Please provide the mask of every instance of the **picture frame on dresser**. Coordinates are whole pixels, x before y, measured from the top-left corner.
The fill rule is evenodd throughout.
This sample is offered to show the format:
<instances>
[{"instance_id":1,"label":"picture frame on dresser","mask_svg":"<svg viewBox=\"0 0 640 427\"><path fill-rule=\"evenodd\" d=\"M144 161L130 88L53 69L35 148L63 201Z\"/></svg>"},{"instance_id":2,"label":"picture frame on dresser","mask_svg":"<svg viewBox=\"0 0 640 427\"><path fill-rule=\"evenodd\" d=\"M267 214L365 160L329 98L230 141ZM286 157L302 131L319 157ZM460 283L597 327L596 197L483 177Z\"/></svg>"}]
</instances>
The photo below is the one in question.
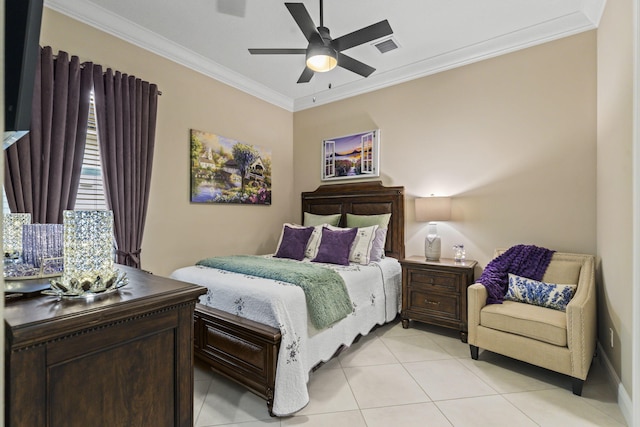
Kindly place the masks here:
<instances>
[{"instance_id":1,"label":"picture frame on dresser","mask_svg":"<svg viewBox=\"0 0 640 427\"><path fill-rule=\"evenodd\" d=\"M379 176L379 155L380 133L380 129L376 129L343 136L324 139L322 142L322 150L321 181L328 181L377 177Z\"/></svg>"}]
</instances>

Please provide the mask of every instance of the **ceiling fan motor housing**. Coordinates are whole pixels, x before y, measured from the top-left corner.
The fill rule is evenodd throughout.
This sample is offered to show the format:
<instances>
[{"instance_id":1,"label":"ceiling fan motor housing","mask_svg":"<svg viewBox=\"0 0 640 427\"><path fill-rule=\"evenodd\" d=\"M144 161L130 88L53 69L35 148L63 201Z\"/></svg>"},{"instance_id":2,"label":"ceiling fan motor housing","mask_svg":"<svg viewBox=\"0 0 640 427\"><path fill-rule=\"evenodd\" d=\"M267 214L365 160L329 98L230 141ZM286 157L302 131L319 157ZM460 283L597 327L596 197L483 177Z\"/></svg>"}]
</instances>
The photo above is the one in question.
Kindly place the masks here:
<instances>
[{"instance_id":1,"label":"ceiling fan motor housing","mask_svg":"<svg viewBox=\"0 0 640 427\"><path fill-rule=\"evenodd\" d=\"M322 41L325 45L329 45L332 39L331 39L330 35L330 31L327 27L321 26L317 27L318 33L319 34Z\"/></svg>"}]
</instances>

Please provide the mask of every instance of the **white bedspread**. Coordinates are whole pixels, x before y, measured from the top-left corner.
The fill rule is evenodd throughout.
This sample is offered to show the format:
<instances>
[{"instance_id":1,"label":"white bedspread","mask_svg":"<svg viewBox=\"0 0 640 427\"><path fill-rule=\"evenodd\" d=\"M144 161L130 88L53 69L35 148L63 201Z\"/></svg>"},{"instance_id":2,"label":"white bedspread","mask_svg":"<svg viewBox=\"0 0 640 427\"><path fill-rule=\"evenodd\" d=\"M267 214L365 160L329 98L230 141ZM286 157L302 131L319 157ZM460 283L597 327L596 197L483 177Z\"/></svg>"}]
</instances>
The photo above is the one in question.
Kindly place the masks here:
<instances>
[{"instance_id":1,"label":"white bedspread","mask_svg":"<svg viewBox=\"0 0 640 427\"><path fill-rule=\"evenodd\" d=\"M192 266L175 270L170 277L208 287L207 294L200 297L200 303L280 329L282 338L277 365L273 411L275 415L283 416L291 414L303 408L309 401L307 386L310 370L319 362L329 360L341 345L350 345L359 334L366 335L376 325L383 324L394 319L401 308L401 268L399 262L392 258L385 258L380 262L365 266L356 264L345 266L322 264L337 271L344 278L354 311L345 318L323 330L315 330L308 319L304 293L300 287L286 283L200 266Z\"/></svg>"}]
</instances>

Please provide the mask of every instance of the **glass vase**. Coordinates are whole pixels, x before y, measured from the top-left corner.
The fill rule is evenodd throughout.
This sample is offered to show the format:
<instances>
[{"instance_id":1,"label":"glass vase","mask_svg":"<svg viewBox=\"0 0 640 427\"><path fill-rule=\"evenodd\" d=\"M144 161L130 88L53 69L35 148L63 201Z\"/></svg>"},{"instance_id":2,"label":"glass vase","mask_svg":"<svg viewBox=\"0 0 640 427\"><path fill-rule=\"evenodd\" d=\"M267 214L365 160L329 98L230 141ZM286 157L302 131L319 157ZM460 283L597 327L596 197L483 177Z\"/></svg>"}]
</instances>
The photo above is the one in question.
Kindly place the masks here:
<instances>
[{"instance_id":1,"label":"glass vase","mask_svg":"<svg viewBox=\"0 0 640 427\"><path fill-rule=\"evenodd\" d=\"M454 262L464 262L466 258L466 252L463 244L453 245L454 258Z\"/></svg>"}]
</instances>

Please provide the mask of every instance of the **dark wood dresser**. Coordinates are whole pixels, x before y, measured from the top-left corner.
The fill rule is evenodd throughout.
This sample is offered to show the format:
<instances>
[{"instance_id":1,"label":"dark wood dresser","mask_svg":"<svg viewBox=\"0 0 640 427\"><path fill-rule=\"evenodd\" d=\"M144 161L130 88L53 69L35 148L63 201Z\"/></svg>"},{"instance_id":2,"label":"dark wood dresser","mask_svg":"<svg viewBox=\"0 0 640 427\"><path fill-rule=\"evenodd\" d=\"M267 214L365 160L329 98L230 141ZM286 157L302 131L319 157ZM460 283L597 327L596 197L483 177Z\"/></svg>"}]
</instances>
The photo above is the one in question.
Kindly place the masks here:
<instances>
[{"instance_id":1,"label":"dark wood dresser","mask_svg":"<svg viewBox=\"0 0 640 427\"><path fill-rule=\"evenodd\" d=\"M442 258L438 261L427 261L421 256L411 256L401 261L402 269L402 310L401 314L402 324L405 329L409 327L409 320L414 320L460 330L460 339L467 343L467 287L474 282L474 268L478 262L471 260L457 262L452 259Z\"/></svg>"},{"instance_id":2,"label":"dark wood dresser","mask_svg":"<svg viewBox=\"0 0 640 427\"><path fill-rule=\"evenodd\" d=\"M191 284L153 275L126 266L116 266L127 273L129 284L116 292L99 296L91 300L58 300L50 296L39 296L8 302L5 307L5 425L14 427L161 426L193 426L193 314L197 297L205 292L205 288Z\"/></svg>"}]
</instances>

